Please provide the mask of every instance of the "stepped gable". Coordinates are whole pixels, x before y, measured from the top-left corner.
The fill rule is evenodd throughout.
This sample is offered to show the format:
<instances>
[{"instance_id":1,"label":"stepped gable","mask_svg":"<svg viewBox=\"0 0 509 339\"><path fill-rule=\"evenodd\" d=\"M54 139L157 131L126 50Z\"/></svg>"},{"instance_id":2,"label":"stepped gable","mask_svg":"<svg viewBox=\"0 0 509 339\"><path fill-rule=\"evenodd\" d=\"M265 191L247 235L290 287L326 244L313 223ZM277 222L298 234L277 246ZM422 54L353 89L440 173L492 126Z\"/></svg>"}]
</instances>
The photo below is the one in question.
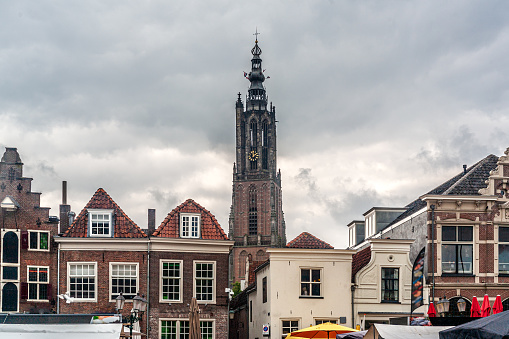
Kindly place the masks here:
<instances>
[{"instance_id":1,"label":"stepped gable","mask_svg":"<svg viewBox=\"0 0 509 339\"><path fill-rule=\"evenodd\" d=\"M179 217L179 213L197 213L201 215L200 221L201 231L201 239L224 240L228 240L228 238L213 214L209 211L197 203L193 199L189 199L172 210L161 224L154 232L151 236L160 237L180 238Z\"/></svg>"},{"instance_id":2,"label":"stepped gable","mask_svg":"<svg viewBox=\"0 0 509 339\"><path fill-rule=\"evenodd\" d=\"M139 228L137 224L130 219L124 212L102 188L99 188L95 193L91 199L77 217L71 226L66 231L63 235L65 237L88 237L88 209L110 209L114 210L114 238L144 238L148 236Z\"/></svg>"},{"instance_id":3,"label":"stepped gable","mask_svg":"<svg viewBox=\"0 0 509 339\"><path fill-rule=\"evenodd\" d=\"M351 280L354 284L355 282L355 276L358 271L359 271L368 264L371 258L371 247L369 246L356 253L352 256L352 273Z\"/></svg>"},{"instance_id":4,"label":"stepped gable","mask_svg":"<svg viewBox=\"0 0 509 339\"><path fill-rule=\"evenodd\" d=\"M462 172L428 192L427 194L438 195L480 195L479 190L487 186L486 181L489 177L490 171L497 168L498 157L492 154L491 154L486 157L467 169L465 174ZM406 206L407 210L390 223L387 227L389 227L410 215L425 207L428 204L420 199L417 199Z\"/></svg>"},{"instance_id":5,"label":"stepped gable","mask_svg":"<svg viewBox=\"0 0 509 339\"><path fill-rule=\"evenodd\" d=\"M334 249L334 247L318 238L307 232L303 232L298 236L287 244L286 247L291 248L316 249Z\"/></svg>"}]
</instances>

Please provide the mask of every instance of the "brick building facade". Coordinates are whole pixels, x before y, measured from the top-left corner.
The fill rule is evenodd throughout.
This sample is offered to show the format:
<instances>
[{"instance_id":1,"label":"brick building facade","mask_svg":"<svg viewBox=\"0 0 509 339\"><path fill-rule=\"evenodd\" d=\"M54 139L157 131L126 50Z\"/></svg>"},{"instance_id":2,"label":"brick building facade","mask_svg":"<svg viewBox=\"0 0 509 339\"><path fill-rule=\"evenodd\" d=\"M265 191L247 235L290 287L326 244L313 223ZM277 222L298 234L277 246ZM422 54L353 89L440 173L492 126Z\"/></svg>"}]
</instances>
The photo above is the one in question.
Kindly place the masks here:
<instances>
[{"instance_id":1,"label":"brick building facade","mask_svg":"<svg viewBox=\"0 0 509 339\"><path fill-rule=\"evenodd\" d=\"M33 179L23 176L23 164L16 148L7 148L0 161L0 219L2 224L0 249L1 253L1 271L0 278L1 292L0 296L1 304L0 312L16 312L49 313L55 311L55 301L57 281L56 258L56 247L52 239L57 233L58 227L58 219L49 217L49 208L39 206L41 193L31 191L31 183Z\"/></svg>"},{"instance_id":2,"label":"brick building facade","mask_svg":"<svg viewBox=\"0 0 509 339\"><path fill-rule=\"evenodd\" d=\"M129 301L138 293L148 300L147 312L140 324L143 333L147 333L148 338L168 338L188 333L189 305L193 296L198 300L202 330L207 338L221 339L227 338L228 299L228 260L232 242L227 240L226 235L215 218L209 211L190 199L186 201L171 211L159 227L149 236L132 221L104 190L100 187L66 232L55 239L59 246L60 293L68 293L72 300L71 304L59 300L58 309L60 313L115 313L115 298L122 292L127 301L123 314L128 314L132 305Z\"/></svg>"},{"instance_id":3,"label":"brick building facade","mask_svg":"<svg viewBox=\"0 0 509 339\"><path fill-rule=\"evenodd\" d=\"M190 198L170 212L158 228L153 233L150 239L151 244L150 271L150 322L151 334L153 338L162 338L162 335L180 335L188 331L189 305L193 297L197 299L200 310L200 318L202 333L210 333L209 338L224 339L228 337L227 329L229 294L227 290L228 284L228 275L229 255L233 242L227 240L226 235L212 213Z\"/></svg>"},{"instance_id":4,"label":"brick building facade","mask_svg":"<svg viewBox=\"0 0 509 339\"><path fill-rule=\"evenodd\" d=\"M236 160L233 171L232 203L229 222L229 238L235 242L231 260L230 275L231 282L246 281L246 260L250 259L260 261L269 258L265 250L269 247L284 247L286 243L286 229L282 207L281 173L277 168L276 125L275 106L268 104L265 88L263 84L265 77L262 68L261 50L256 39L252 52L252 68L247 78L250 82L245 108L239 93L236 103Z\"/></svg>"},{"instance_id":5,"label":"brick building facade","mask_svg":"<svg viewBox=\"0 0 509 339\"><path fill-rule=\"evenodd\" d=\"M509 309L509 198L507 194L509 187L509 148L503 156L499 158L495 167L489 173L488 179L482 182L473 182L466 183L478 190L478 195L457 195L439 196L431 194L421 197L428 204L428 242L427 247L428 273L432 298L446 297L447 299L463 297L470 301L476 295L480 301L483 295L488 294L492 305L497 295L501 295L505 310Z\"/></svg>"}]
</instances>

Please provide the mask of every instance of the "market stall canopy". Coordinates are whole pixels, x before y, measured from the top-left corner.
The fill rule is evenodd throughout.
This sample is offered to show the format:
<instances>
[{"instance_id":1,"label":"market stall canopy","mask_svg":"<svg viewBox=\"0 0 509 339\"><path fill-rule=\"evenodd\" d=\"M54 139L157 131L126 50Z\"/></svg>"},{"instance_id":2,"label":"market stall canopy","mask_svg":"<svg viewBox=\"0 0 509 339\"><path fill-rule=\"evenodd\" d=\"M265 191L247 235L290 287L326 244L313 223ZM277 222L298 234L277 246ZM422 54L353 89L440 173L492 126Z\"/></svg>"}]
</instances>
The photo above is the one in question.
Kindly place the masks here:
<instances>
[{"instance_id":1,"label":"market stall canopy","mask_svg":"<svg viewBox=\"0 0 509 339\"><path fill-rule=\"evenodd\" d=\"M352 332L351 333L339 334L336 335L336 339L363 339L365 335L367 332L367 330L364 331Z\"/></svg>"},{"instance_id":2,"label":"market stall canopy","mask_svg":"<svg viewBox=\"0 0 509 339\"><path fill-rule=\"evenodd\" d=\"M353 332L357 332L357 330L336 324L328 322L295 331L290 333L285 339L298 338L333 338L335 339L337 334L348 333Z\"/></svg>"},{"instance_id":3,"label":"market stall canopy","mask_svg":"<svg viewBox=\"0 0 509 339\"><path fill-rule=\"evenodd\" d=\"M373 324L364 337L370 339L377 339L381 338L386 339L406 339L410 338L431 339L439 339L439 332L451 328L448 326L410 326L400 325L378 324Z\"/></svg>"},{"instance_id":4,"label":"market stall canopy","mask_svg":"<svg viewBox=\"0 0 509 339\"><path fill-rule=\"evenodd\" d=\"M496 314L466 323L440 332L440 339L464 338L468 337L469 338L501 339L509 335L509 310L501 313Z\"/></svg>"},{"instance_id":5,"label":"market stall canopy","mask_svg":"<svg viewBox=\"0 0 509 339\"><path fill-rule=\"evenodd\" d=\"M122 327L122 324L118 323L119 324L0 324L0 338L33 339L89 339L92 337L95 339L119 339Z\"/></svg>"}]
</instances>

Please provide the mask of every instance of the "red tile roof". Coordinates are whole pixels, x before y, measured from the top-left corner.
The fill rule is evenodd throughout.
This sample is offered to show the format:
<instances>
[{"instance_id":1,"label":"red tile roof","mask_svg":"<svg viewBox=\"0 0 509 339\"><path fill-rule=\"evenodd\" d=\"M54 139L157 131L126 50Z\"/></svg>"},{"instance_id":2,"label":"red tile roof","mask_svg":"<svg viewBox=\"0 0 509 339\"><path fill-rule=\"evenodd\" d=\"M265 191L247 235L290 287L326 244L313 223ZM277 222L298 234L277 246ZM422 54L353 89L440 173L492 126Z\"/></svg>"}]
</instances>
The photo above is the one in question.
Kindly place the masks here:
<instances>
[{"instance_id":1,"label":"red tile roof","mask_svg":"<svg viewBox=\"0 0 509 339\"><path fill-rule=\"evenodd\" d=\"M102 188L99 188L87 204L74 221L72 225L67 229L63 235L65 237L88 237L88 209L107 209L114 210L114 238L143 238L147 236L124 212Z\"/></svg>"},{"instance_id":2,"label":"red tile roof","mask_svg":"<svg viewBox=\"0 0 509 339\"><path fill-rule=\"evenodd\" d=\"M298 236L287 244L286 247L291 248L297 248L318 249L333 249L334 247L318 238L307 232L303 232Z\"/></svg>"},{"instance_id":3,"label":"red tile roof","mask_svg":"<svg viewBox=\"0 0 509 339\"><path fill-rule=\"evenodd\" d=\"M268 262L268 259L264 261L251 261L249 265L248 286L249 285L256 282L256 274L255 272L257 268L266 262Z\"/></svg>"},{"instance_id":4,"label":"red tile roof","mask_svg":"<svg viewBox=\"0 0 509 339\"><path fill-rule=\"evenodd\" d=\"M355 277L356 273L362 269L362 268L368 264L371 258L371 247L367 247L354 254L352 258L352 274L351 281L355 283Z\"/></svg>"},{"instance_id":5,"label":"red tile roof","mask_svg":"<svg viewBox=\"0 0 509 339\"><path fill-rule=\"evenodd\" d=\"M201 239L228 240L228 238L213 214L190 198L183 203L172 210L158 228L154 232L151 236L163 237L178 238L180 237L179 232L180 232L179 225L179 213L199 213L201 216Z\"/></svg>"}]
</instances>

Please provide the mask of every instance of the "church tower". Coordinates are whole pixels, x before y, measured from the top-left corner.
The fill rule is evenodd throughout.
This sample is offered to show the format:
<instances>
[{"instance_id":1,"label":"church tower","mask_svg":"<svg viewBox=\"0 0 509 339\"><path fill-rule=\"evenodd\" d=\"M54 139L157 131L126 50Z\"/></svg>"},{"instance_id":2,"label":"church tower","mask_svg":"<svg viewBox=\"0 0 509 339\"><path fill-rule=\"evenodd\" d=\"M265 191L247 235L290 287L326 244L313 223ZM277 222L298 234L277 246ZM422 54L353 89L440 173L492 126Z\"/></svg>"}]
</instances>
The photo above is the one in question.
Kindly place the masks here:
<instances>
[{"instance_id":1,"label":"church tower","mask_svg":"<svg viewBox=\"0 0 509 339\"><path fill-rule=\"evenodd\" d=\"M251 263L264 261L269 258L265 250L269 247L282 247L286 245L286 233L282 205L281 174L277 167L276 126L275 108L272 104L268 105L268 99L264 85L265 77L262 68L261 50L256 39L255 44L251 51L253 57L251 61L252 66L251 71L246 77L250 81L245 108L239 92L236 104L236 162L233 167L233 179L232 202L229 223L229 239L236 241L232 252L230 278L232 282L247 281L248 271L246 261Z\"/></svg>"}]
</instances>

